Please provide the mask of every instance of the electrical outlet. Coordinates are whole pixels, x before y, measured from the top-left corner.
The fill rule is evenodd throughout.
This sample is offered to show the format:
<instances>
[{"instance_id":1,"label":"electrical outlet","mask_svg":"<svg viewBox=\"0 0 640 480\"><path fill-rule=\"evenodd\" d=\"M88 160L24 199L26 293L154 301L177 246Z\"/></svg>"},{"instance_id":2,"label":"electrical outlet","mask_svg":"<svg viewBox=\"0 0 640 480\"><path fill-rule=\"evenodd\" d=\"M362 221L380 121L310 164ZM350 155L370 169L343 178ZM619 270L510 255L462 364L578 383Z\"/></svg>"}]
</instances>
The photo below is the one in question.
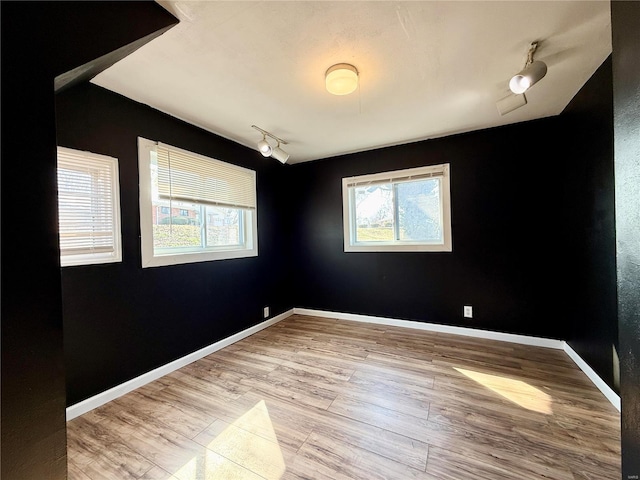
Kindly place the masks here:
<instances>
[{"instance_id":1,"label":"electrical outlet","mask_svg":"<svg viewBox=\"0 0 640 480\"><path fill-rule=\"evenodd\" d=\"M472 306L464 306L463 309L463 316L466 318L473 318L473 315Z\"/></svg>"},{"instance_id":2,"label":"electrical outlet","mask_svg":"<svg viewBox=\"0 0 640 480\"><path fill-rule=\"evenodd\" d=\"M269 307L267 306L268 307L264 307L263 312L263 316L264 318L268 318L269 316Z\"/></svg>"}]
</instances>

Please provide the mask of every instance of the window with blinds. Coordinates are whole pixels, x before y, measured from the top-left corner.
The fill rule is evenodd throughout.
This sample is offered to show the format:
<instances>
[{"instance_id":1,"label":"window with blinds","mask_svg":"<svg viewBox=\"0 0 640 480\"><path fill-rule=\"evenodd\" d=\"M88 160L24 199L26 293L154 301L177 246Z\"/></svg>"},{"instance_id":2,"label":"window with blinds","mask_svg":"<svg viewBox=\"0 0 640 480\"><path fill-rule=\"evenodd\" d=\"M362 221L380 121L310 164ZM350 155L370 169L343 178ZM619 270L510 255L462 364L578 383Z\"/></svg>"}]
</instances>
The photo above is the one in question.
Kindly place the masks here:
<instances>
[{"instance_id":1,"label":"window with blinds","mask_svg":"<svg viewBox=\"0 0 640 480\"><path fill-rule=\"evenodd\" d=\"M256 203L255 172L238 166L202 156L160 143L157 146L158 194L160 198L218 206L222 206L247 209L255 209Z\"/></svg>"},{"instance_id":2,"label":"window with blinds","mask_svg":"<svg viewBox=\"0 0 640 480\"><path fill-rule=\"evenodd\" d=\"M114 158L89 152L75 150L58 146L57 154L58 209L61 266L83 265L114 262L122 261L120 223L118 161Z\"/></svg>"},{"instance_id":3,"label":"window with blinds","mask_svg":"<svg viewBox=\"0 0 640 480\"><path fill-rule=\"evenodd\" d=\"M371 251L452 251L449 174L449 163L410 169L343 178L343 200L344 248L346 252Z\"/></svg>"},{"instance_id":4,"label":"window with blinds","mask_svg":"<svg viewBox=\"0 0 640 480\"><path fill-rule=\"evenodd\" d=\"M257 218L256 175L255 171L188 151L174 146L139 138L140 207L142 266L147 267L257 256Z\"/></svg>"}]
</instances>

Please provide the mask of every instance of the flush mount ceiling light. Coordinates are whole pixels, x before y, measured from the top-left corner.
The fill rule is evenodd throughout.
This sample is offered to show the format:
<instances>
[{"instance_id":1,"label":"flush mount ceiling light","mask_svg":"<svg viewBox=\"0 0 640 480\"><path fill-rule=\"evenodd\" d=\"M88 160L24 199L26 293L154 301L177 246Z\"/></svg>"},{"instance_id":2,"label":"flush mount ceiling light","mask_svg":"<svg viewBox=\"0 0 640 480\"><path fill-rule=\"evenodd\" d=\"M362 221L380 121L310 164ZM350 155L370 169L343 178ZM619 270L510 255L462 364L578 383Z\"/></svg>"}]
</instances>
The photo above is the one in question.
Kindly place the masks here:
<instances>
[{"instance_id":1,"label":"flush mount ceiling light","mask_svg":"<svg viewBox=\"0 0 640 480\"><path fill-rule=\"evenodd\" d=\"M538 42L533 42L530 46L526 63L524 69L512 77L509 83L509 86L512 92L516 94L522 94L546 75L547 71L547 66L544 62L532 60L534 53L538 46Z\"/></svg>"},{"instance_id":2,"label":"flush mount ceiling light","mask_svg":"<svg viewBox=\"0 0 640 480\"><path fill-rule=\"evenodd\" d=\"M272 157L284 164L288 160L290 155L281 148L280 144L286 145L287 142L266 131L255 125L251 127L262 133L263 137L257 144L257 147L261 154L266 157ZM266 139L267 136L275 140L277 143L277 147L272 147Z\"/></svg>"},{"instance_id":3,"label":"flush mount ceiling light","mask_svg":"<svg viewBox=\"0 0 640 480\"><path fill-rule=\"evenodd\" d=\"M341 63L332 66L325 72L325 82L327 91L334 95L346 95L355 91L358 85L358 71L352 64Z\"/></svg>"}]
</instances>

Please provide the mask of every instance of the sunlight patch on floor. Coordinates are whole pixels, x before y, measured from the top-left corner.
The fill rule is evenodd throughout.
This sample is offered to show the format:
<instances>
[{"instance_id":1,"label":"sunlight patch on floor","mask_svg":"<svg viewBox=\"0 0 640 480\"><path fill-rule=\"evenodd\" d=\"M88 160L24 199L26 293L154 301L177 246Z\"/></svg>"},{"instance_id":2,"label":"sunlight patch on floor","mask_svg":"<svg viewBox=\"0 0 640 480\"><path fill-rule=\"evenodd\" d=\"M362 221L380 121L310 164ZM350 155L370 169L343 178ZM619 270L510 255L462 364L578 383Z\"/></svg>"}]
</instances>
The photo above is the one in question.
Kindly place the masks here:
<instances>
[{"instance_id":1,"label":"sunlight patch on floor","mask_svg":"<svg viewBox=\"0 0 640 480\"><path fill-rule=\"evenodd\" d=\"M227 425L225 429L206 445L206 451L190 460L173 475L181 480L265 480L279 480L287 469L267 408L266 403L262 400L233 423Z\"/></svg>"},{"instance_id":2,"label":"sunlight patch on floor","mask_svg":"<svg viewBox=\"0 0 640 480\"><path fill-rule=\"evenodd\" d=\"M487 374L454 367L454 369L471 379L510 401L526 409L545 414L552 414L552 397L535 387L523 381L496 375Z\"/></svg>"}]
</instances>

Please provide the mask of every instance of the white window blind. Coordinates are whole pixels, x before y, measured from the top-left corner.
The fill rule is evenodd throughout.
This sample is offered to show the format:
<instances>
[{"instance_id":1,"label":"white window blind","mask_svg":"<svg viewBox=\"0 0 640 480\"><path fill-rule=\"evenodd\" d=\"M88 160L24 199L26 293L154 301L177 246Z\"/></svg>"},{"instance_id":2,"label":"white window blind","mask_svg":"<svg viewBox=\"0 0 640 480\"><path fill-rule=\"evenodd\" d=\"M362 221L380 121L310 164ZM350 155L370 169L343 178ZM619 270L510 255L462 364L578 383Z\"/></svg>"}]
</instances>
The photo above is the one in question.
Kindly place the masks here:
<instances>
[{"instance_id":1,"label":"white window blind","mask_svg":"<svg viewBox=\"0 0 640 480\"><path fill-rule=\"evenodd\" d=\"M58 146L57 160L59 235L62 266L89 264L121 261L118 166L117 159L110 157Z\"/></svg>"},{"instance_id":2,"label":"white window blind","mask_svg":"<svg viewBox=\"0 0 640 480\"><path fill-rule=\"evenodd\" d=\"M438 165L426 167L421 167L399 171L365 175L357 177L353 177L345 179L347 188L356 187L378 185L392 183L396 184L401 183L415 181L429 178L442 177L448 174L448 165Z\"/></svg>"},{"instance_id":3,"label":"white window blind","mask_svg":"<svg viewBox=\"0 0 640 480\"><path fill-rule=\"evenodd\" d=\"M192 202L208 205L250 209L256 209L256 198L255 175L254 171L203 156L160 143L157 144L158 182L158 193L161 198Z\"/></svg>"},{"instance_id":4,"label":"white window blind","mask_svg":"<svg viewBox=\"0 0 640 480\"><path fill-rule=\"evenodd\" d=\"M258 255L256 172L251 170L138 136L140 187L140 237L143 268L209 261L254 257Z\"/></svg>"}]
</instances>

